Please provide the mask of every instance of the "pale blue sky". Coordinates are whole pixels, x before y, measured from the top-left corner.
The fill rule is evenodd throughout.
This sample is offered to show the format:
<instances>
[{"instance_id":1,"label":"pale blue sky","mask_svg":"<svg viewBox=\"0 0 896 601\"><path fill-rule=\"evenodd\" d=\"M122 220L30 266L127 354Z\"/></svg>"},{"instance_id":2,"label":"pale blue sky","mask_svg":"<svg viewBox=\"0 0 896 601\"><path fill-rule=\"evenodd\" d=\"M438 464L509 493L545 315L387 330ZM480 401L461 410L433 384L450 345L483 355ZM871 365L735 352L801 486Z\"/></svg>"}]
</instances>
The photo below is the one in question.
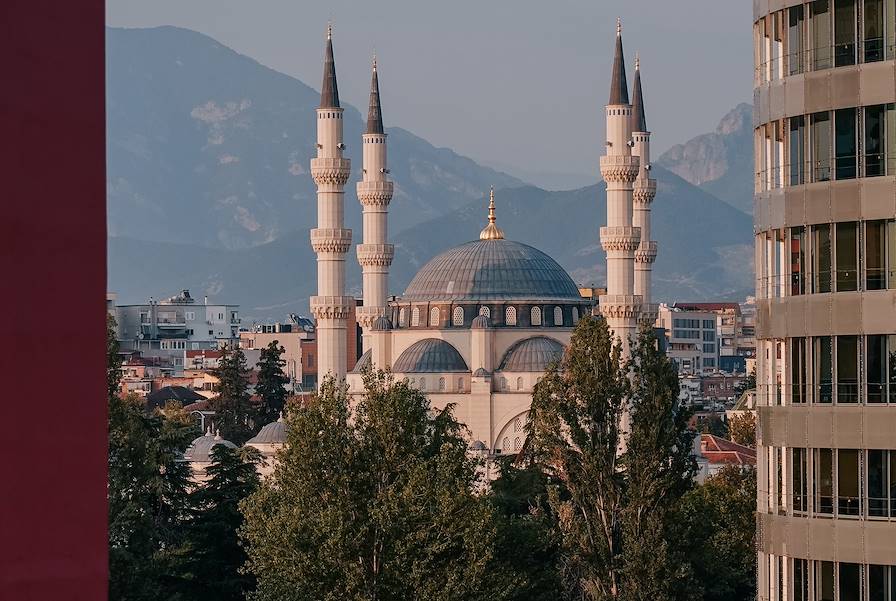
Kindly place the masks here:
<instances>
[{"instance_id":1,"label":"pale blue sky","mask_svg":"<svg viewBox=\"0 0 896 601\"><path fill-rule=\"evenodd\" d=\"M648 121L657 151L714 128L721 116L738 103L751 100L751 3L745 0L369 0L312 2L304 0L107 0L106 16L108 25L132 27L175 25L200 31L272 68L294 76L319 89L326 20L333 20L335 51L341 98L362 109L366 106L371 52L377 50L385 124L403 126L438 146L446 146L473 158L530 172L594 173L603 147L603 106L607 100L616 16L621 16L630 77L636 51L640 51Z\"/></svg>"}]
</instances>

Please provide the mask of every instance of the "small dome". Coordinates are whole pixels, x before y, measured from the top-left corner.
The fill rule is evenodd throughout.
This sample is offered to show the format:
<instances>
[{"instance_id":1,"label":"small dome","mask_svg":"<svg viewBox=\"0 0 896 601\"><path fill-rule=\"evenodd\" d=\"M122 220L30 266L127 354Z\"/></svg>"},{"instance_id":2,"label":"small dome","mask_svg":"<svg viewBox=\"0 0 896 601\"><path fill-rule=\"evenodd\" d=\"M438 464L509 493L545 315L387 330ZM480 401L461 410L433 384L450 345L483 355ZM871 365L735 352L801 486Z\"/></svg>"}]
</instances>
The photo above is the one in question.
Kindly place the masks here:
<instances>
[{"instance_id":1,"label":"small dome","mask_svg":"<svg viewBox=\"0 0 896 601\"><path fill-rule=\"evenodd\" d=\"M394 373L429 373L452 372L465 372L469 370L461 355L452 345L440 339L428 338L419 341L413 344L400 355L393 367Z\"/></svg>"},{"instance_id":2,"label":"small dome","mask_svg":"<svg viewBox=\"0 0 896 601\"><path fill-rule=\"evenodd\" d=\"M479 378L483 378L491 376L489 372L483 368L479 368L473 373L473 377Z\"/></svg>"},{"instance_id":3,"label":"small dome","mask_svg":"<svg viewBox=\"0 0 896 601\"><path fill-rule=\"evenodd\" d=\"M564 346L556 340L543 336L537 336L517 342L507 351L499 367L499 371L520 372L544 372L551 363L559 362L563 358Z\"/></svg>"},{"instance_id":4,"label":"small dome","mask_svg":"<svg viewBox=\"0 0 896 601\"><path fill-rule=\"evenodd\" d=\"M383 316L379 316L373 323L371 329L373 331L389 331L393 329L393 325L390 319L384 316Z\"/></svg>"},{"instance_id":5,"label":"small dome","mask_svg":"<svg viewBox=\"0 0 896 601\"><path fill-rule=\"evenodd\" d=\"M487 447L484 442L480 440L476 440L470 445L470 449L476 451L483 451L487 450Z\"/></svg>"},{"instance_id":6,"label":"small dome","mask_svg":"<svg viewBox=\"0 0 896 601\"><path fill-rule=\"evenodd\" d=\"M264 426L255 437L247 441L247 444L281 444L286 442L286 423L281 413L279 419Z\"/></svg>"},{"instance_id":7,"label":"small dome","mask_svg":"<svg viewBox=\"0 0 896 601\"><path fill-rule=\"evenodd\" d=\"M471 324L471 329L486 329L490 327L489 318L481 314L474 318Z\"/></svg>"},{"instance_id":8,"label":"small dome","mask_svg":"<svg viewBox=\"0 0 896 601\"><path fill-rule=\"evenodd\" d=\"M360 373L366 368L372 366L372 351L367 349L362 355L357 362L353 369L351 373Z\"/></svg>"},{"instance_id":9,"label":"small dome","mask_svg":"<svg viewBox=\"0 0 896 601\"><path fill-rule=\"evenodd\" d=\"M214 446L221 445L234 449L238 448L235 444L222 438L219 433L212 435L210 427L206 434L195 439L193 441L184 453L184 459L190 462L211 462L211 453Z\"/></svg>"}]
</instances>

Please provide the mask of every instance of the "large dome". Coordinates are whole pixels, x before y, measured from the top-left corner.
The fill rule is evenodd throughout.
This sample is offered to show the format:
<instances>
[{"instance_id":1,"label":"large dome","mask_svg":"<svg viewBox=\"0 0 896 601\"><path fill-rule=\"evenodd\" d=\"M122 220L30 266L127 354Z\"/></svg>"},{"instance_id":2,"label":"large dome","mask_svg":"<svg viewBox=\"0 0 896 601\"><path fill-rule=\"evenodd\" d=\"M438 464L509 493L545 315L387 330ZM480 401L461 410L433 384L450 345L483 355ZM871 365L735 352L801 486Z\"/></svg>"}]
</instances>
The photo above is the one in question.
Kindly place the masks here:
<instances>
[{"instance_id":1,"label":"large dome","mask_svg":"<svg viewBox=\"0 0 896 601\"><path fill-rule=\"evenodd\" d=\"M413 278L401 300L414 302L427 301L511 301L582 302L577 286L563 268L549 256L535 248L521 243L499 238L472 241L449 250L430 260Z\"/></svg>"}]
</instances>

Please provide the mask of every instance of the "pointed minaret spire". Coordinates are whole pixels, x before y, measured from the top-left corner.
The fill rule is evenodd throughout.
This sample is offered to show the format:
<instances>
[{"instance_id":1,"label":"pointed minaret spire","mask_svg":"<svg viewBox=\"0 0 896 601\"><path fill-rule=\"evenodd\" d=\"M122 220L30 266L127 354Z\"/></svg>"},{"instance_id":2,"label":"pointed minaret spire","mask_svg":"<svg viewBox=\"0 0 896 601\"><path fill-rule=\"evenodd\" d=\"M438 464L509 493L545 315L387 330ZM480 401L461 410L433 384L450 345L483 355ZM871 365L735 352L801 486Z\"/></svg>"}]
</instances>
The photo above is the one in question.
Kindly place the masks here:
<instances>
[{"instance_id":1,"label":"pointed minaret spire","mask_svg":"<svg viewBox=\"0 0 896 601\"><path fill-rule=\"evenodd\" d=\"M629 99L623 49L621 31L621 19L617 19L617 31L615 51L613 68L611 82L609 105L625 105L629 104Z\"/></svg>"},{"instance_id":2,"label":"pointed minaret spire","mask_svg":"<svg viewBox=\"0 0 896 601\"><path fill-rule=\"evenodd\" d=\"M496 224L496 218L494 189L493 185L490 189L490 194L488 218L488 225L480 232L480 240L495 240L504 239L504 233Z\"/></svg>"},{"instance_id":3,"label":"pointed minaret spire","mask_svg":"<svg viewBox=\"0 0 896 601\"><path fill-rule=\"evenodd\" d=\"M320 108L340 108L332 43L332 25L328 23L324 65L323 81L321 91L321 99Z\"/></svg>"},{"instance_id":4,"label":"pointed minaret spire","mask_svg":"<svg viewBox=\"0 0 896 601\"><path fill-rule=\"evenodd\" d=\"M381 107L379 93L377 66L377 60L374 54L372 65L372 75L369 102L369 107L367 121L366 134L383 134L384 132Z\"/></svg>"},{"instance_id":5,"label":"pointed minaret spire","mask_svg":"<svg viewBox=\"0 0 896 601\"><path fill-rule=\"evenodd\" d=\"M635 72L633 86L632 111L632 132L647 132L646 118L644 108L640 71L640 63L639 56L636 54L635 67Z\"/></svg>"}]
</instances>

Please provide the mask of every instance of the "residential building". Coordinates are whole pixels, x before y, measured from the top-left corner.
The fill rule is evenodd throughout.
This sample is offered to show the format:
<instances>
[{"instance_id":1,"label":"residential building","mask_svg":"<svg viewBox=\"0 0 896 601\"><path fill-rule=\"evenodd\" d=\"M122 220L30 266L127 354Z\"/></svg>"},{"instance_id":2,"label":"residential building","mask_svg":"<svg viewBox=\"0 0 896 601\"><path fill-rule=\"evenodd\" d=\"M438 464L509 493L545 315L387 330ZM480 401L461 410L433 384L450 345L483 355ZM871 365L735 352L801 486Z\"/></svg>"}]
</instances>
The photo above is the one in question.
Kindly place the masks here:
<instances>
[{"instance_id":1,"label":"residential building","mask_svg":"<svg viewBox=\"0 0 896 601\"><path fill-rule=\"evenodd\" d=\"M689 310L661 304L658 313L658 322L666 331L667 354L676 364L680 374L693 374L697 375L718 371L718 352L717 325L718 317L715 312L703 310Z\"/></svg>"},{"instance_id":2,"label":"residential building","mask_svg":"<svg viewBox=\"0 0 896 601\"><path fill-rule=\"evenodd\" d=\"M896 591L896 336L896 0L756 0L754 6L755 261L757 282L758 596L759 601L887 601Z\"/></svg>"},{"instance_id":3,"label":"residential building","mask_svg":"<svg viewBox=\"0 0 896 601\"><path fill-rule=\"evenodd\" d=\"M695 450L694 455L697 462L698 470L696 480L701 483L708 477L715 475L723 468L727 466L733 466L741 468L751 468L756 465L756 450L751 448L711 434L699 434L695 440Z\"/></svg>"}]
</instances>

